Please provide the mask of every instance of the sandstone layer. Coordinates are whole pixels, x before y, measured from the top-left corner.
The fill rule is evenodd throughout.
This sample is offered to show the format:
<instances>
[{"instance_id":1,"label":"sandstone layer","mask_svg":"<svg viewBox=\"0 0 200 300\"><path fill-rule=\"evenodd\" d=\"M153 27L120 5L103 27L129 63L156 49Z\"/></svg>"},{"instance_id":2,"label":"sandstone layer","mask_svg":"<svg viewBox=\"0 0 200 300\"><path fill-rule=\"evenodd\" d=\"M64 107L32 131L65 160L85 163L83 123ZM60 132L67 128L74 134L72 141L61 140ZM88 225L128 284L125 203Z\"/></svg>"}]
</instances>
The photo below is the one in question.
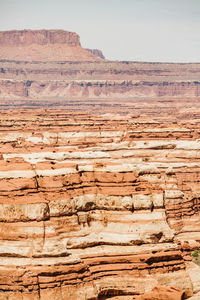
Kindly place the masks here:
<instances>
[{"instance_id":1,"label":"sandstone layer","mask_svg":"<svg viewBox=\"0 0 200 300\"><path fill-rule=\"evenodd\" d=\"M186 119L177 124L171 119L159 121L151 118L135 118L134 114L120 115L113 114L98 115L62 110L19 111L1 111L0 154L0 228L1 232L0 251L0 299L109 299L153 299L141 294L148 292L156 297L158 286L166 286L169 290L161 290L160 299L173 299L172 290L178 298L188 299L200 293L200 267L191 262L191 252L200 247L199 233L200 229L200 192L199 119L195 121Z\"/></svg>"},{"instance_id":2,"label":"sandstone layer","mask_svg":"<svg viewBox=\"0 0 200 300\"><path fill-rule=\"evenodd\" d=\"M85 49L81 47L79 36L75 33L62 30L23 30L21 31L10 31L0 32L0 99L28 99L38 99L42 100L49 99L90 99L95 100L104 99L144 99L142 98L189 97L196 98L200 96L200 63L194 63L190 64L133 62L123 61L121 62L104 60L104 57L101 51L96 49Z\"/></svg>"},{"instance_id":3,"label":"sandstone layer","mask_svg":"<svg viewBox=\"0 0 200 300\"><path fill-rule=\"evenodd\" d=\"M105 61L93 62L50 62L52 63L12 61L0 60L0 99L53 99L93 99L97 100L102 99L137 99L141 98L190 97L200 97L200 64L177 64L155 63L114 62Z\"/></svg>"},{"instance_id":4,"label":"sandstone layer","mask_svg":"<svg viewBox=\"0 0 200 300\"><path fill-rule=\"evenodd\" d=\"M192 259L191 253L200 248L200 82L200 64L141 63L131 62L112 62L103 60L101 51L82 49L78 34L57 30L47 30L31 31L0 32L0 221L0 300L93 300L102 299L125 300L165 300L200 299L200 268Z\"/></svg>"}]
</instances>

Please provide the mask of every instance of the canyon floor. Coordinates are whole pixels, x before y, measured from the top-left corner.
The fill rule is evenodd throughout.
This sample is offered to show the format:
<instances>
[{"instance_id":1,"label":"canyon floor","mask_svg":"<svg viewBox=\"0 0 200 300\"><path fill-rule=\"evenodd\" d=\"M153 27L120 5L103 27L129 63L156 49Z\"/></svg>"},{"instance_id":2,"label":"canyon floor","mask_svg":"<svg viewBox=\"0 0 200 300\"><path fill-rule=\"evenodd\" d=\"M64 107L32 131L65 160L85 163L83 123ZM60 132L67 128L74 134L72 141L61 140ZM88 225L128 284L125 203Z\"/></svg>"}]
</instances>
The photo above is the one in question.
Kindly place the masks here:
<instances>
[{"instance_id":1,"label":"canyon floor","mask_svg":"<svg viewBox=\"0 0 200 300\"><path fill-rule=\"evenodd\" d=\"M0 64L0 300L93 300L97 299L128 300L200 300L200 269L198 258L200 246L200 64L141 63L135 62L111 62L95 56L81 48L78 35L55 31L13 32L0 35L0 50L3 49ZM56 44L55 48L61 49L59 59L63 58L66 49L70 48L67 58L73 53L79 54L72 61L52 61L53 52L49 52L48 61L33 61L41 55L36 50L41 48L42 56L51 43ZM18 36L25 50L32 48L33 58L24 61L20 49L13 54L13 47L19 47ZM15 46L9 42L14 35ZM41 47L32 46L32 40Z\"/></svg>"}]
</instances>

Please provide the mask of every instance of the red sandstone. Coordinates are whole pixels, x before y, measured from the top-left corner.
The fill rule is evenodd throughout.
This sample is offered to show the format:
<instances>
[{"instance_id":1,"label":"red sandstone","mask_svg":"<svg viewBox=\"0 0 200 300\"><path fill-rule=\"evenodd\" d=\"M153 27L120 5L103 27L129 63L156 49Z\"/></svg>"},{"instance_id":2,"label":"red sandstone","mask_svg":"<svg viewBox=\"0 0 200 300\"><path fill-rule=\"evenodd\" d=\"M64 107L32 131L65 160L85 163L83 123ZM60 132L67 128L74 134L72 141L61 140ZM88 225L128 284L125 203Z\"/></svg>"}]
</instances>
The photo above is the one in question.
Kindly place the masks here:
<instances>
[{"instance_id":1,"label":"red sandstone","mask_svg":"<svg viewBox=\"0 0 200 300\"><path fill-rule=\"evenodd\" d=\"M104 61L85 49L81 48L78 35L64 31L14 31L0 34L1 63L0 70L0 254L0 298L12 300L109 299L121 300L140 299L159 300L200 299L200 269L191 256L192 251L200 248L200 224L199 219L200 209L199 190L200 180L200 139L199 64L160 64Z\"/></svg>"}]
</instances>

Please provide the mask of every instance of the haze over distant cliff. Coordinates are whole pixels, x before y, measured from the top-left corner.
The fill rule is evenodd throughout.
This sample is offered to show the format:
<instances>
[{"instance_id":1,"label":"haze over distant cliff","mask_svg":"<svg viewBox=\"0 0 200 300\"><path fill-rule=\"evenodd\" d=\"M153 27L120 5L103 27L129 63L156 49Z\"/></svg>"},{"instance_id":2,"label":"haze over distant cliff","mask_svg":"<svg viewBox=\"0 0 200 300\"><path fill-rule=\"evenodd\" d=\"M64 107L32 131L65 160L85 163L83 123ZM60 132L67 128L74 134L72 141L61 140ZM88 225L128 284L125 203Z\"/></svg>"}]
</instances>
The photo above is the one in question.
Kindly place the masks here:
<instances>
[{"instance_id":1,"label":"haze over distant cliff","mask_svg":"<svg viewBox=\"0 0 200 300\"><path fill-rule=\"evenodd\" d=\"M12 31L6 31L0 32L0 59L14 60L33 61L90 61L101 60L103 57L101 51L95 51L87 49L82 48L80 42L80 36L76 33L63 30L21 30L19 31L15 30Z\"/></svg>"}]
</instances>

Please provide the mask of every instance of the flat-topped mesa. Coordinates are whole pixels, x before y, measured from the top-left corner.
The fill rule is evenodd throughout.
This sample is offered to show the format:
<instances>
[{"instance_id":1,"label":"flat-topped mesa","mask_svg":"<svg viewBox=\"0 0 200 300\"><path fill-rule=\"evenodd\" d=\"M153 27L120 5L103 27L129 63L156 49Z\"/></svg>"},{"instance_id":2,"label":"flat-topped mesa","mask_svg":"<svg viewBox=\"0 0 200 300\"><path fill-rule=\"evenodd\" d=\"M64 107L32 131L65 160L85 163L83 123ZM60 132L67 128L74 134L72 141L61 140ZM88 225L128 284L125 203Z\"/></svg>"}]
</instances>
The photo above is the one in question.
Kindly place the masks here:
<instances>
[{"instance_id":1,"label":"flat-topped mesa","mask_svg":"<svg viewBox=\"0 0 200 300\"><path fill-rule=\"evenodd\" d=\"M6 60L29 61L86 61L95 61L102 60L101 57L81 47L79 34L63 30L14 30L12 31L4 31L0 32L0 59Z\"/></svg>"},{"instance_id":2,"label":"flat-topped mesa","mask_svg":"<svg viewBox=\"0 0 200 300\"><path fill-rule=\"evenodd\" d=\"M64 44L70 46L81 46L80 43L80 38L78 34L77 33L61 30L15 30L11 31L6 31L0 32L0 45L3 46L11 46L15 47L22 46L28 46L34 44L42 45L55 44Z\"/></svg>"}]
</instances>

